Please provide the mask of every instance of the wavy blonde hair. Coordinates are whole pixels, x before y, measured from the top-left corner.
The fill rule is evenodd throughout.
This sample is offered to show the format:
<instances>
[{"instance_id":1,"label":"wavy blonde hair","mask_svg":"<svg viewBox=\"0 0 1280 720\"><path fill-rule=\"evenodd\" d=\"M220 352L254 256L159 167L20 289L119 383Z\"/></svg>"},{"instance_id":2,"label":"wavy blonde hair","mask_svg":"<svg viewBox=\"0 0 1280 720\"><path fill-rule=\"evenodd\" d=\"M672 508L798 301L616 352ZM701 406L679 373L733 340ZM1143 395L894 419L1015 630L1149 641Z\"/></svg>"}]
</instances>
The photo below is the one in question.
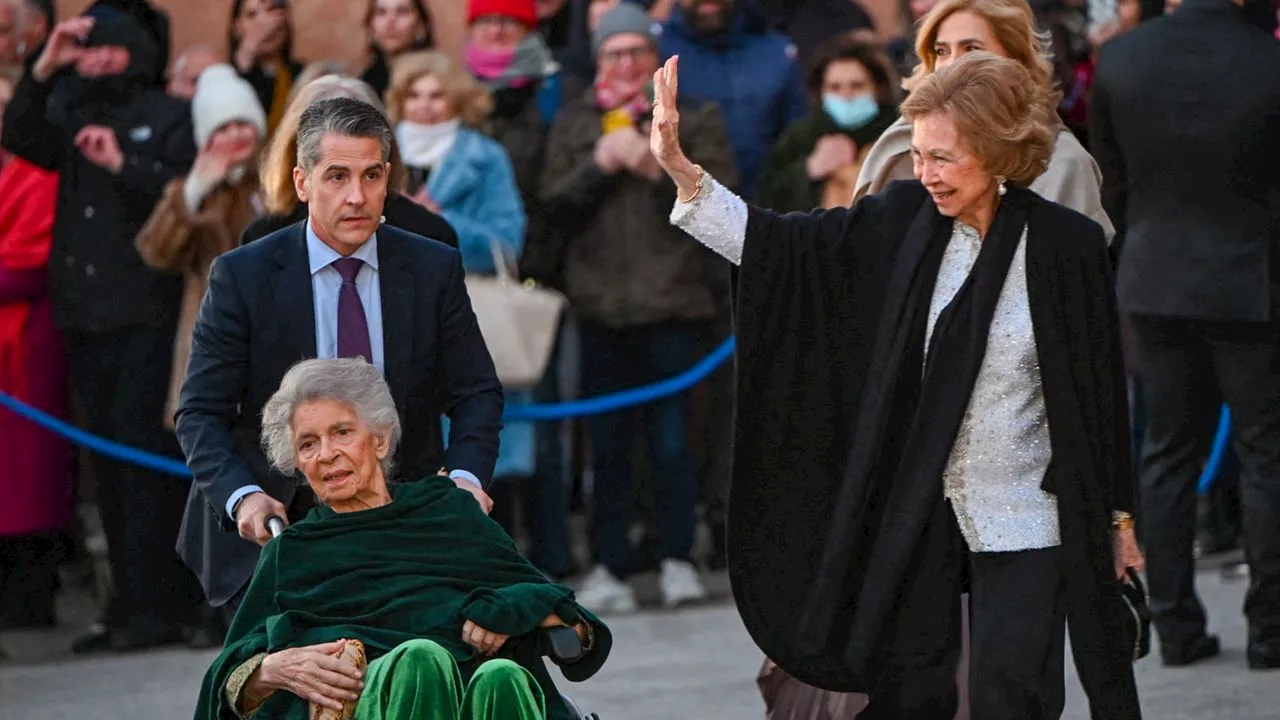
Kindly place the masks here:
<instances>
[{"instance_id":1,"label":"wavy blonde hair","mask_svg":"<svg viewBox=\"0 0 1280 720\"><path fill-rule=\"evenodd\" d=\"M1028 69L1017 61L983 52L971 52L952 63L920 79L900 109L902 116L910 121L934 114L944 114L953 122L961 139L978 158L991 175L1004 178L1025 188L1044 172L1052 155L1056 137L1043 88L1034 82Z\"/></svg>"},{"instance_id":2,"label":"wavy blonde hair","mask_svg":"<svg viewBox=\"0 0 1280 720\"><path fill-rule=\"evenodd\" d=\"M960 12L970 12L984 19L1009 58L1018 62L1028 71L1031 81L1044 88L1046 101L1056 110L1062 96L1057 87L1053 66L1050 33L1037 31L1034 13L1026 0L941 0L919 21L916 42L916 52L921 61L902 85L910 92L924 78L936 71L937 63L935 45L940 25L953 14Z\"/></svg>"},{"instance_id":3,"label":"wavy blonde hair","mask_svg":"<svg viewBox=\"0 0 1280 720\"><path fill-rule=\"evenodd\" d=\"M404 104L410 95L414 84L424 76L435 76L449 97L453 110L465 125L478 128L487 118L495 106L490 92L459 64L443 53L432 51L419 51L400 55L393 61L390 81L386 96L386 103L392 124L396 125L404 119Z\"/></svg>"},{"instance_id":4,"label":"wavy blonde hair","mask_svg":"<svg viewBox=\"0 0 1280 720\"><path fill-rule=\"evenodd\" d=\"M290 215L299 204L292 172L297 164L297 134L301 116L309 106L322 100L337 98L346 98L369 103L386 116L386 109L374 90L364 82L347 75L332 74L322 76L298 88L295 96L286 109L263 157L260 173L265 205L273 215ZM393 136L389 158L391 166L391 187L400 187L403 183L403 169L397 146Z\"/></svg>"}]
</instances>

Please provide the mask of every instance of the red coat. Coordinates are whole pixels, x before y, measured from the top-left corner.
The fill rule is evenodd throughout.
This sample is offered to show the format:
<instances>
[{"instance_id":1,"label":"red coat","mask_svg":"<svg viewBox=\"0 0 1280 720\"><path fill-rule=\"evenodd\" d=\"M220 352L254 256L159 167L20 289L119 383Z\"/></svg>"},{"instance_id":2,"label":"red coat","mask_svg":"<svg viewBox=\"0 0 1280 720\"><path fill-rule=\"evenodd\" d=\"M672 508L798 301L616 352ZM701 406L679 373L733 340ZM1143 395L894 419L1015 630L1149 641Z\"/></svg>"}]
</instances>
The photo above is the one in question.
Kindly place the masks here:
<instances>
[{"instance_id":1,"label":"red coat","mask_svg":"<svg viewBox=\"0 0 1280 720\"><path fill-rule=\"evenodd\" d=\"M0 171L0 391L62 418L67 415L67 367L60 335L55 325L45 277L51 245L59 176L12 155ZM0 474L0 536L22 535L66 528L72 508L71 449L67 442L9 411L0 409L0 436L5 446L6 472Z\"/></svg>"}]
</instances>

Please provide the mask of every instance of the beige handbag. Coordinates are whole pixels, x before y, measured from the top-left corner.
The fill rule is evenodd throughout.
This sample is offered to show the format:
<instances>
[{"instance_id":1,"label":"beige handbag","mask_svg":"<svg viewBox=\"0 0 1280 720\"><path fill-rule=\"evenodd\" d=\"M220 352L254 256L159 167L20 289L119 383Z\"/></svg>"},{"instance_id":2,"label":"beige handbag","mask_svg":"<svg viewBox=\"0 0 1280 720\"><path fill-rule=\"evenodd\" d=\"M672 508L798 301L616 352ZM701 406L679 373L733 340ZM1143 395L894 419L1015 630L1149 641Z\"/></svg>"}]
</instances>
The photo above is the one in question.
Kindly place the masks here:
<instances>
[{"instance_id":1,"label":"beige handbag","mask_svg":"<svg viewBox=\"0 0 1280 720\"><path fill-rule=\"evenodd\" d=\"M507 390L531 389L541 380L545 372L558 332L561 314L567 301L562 294L551 289L520 282L514 269L515 262L497 241L491 243L496 271L496 275L467 274L466 285L479 326L494 362L499 380Z\"/></svg>"}]
</instances>

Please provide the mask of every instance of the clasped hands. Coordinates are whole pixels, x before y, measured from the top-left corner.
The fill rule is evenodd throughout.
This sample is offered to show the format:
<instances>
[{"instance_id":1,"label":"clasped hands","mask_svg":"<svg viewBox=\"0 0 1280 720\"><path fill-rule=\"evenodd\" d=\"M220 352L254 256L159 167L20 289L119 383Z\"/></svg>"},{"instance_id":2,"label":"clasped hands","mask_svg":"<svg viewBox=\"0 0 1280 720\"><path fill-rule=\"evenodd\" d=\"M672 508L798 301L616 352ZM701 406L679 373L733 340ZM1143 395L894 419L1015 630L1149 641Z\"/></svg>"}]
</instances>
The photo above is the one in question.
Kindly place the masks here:
<instances>
[{"instance_id":1,"label":"clasped hands","mask_svg":"<svg viewBox=\"0 0 1280 720\"><path fill-rule=\"evenodd\" d=\"M343 710L343 703L358 700L364 687L365 670L341 660L347 640L342 639L327 643L281 650L266 656L242 692L241 707L245 709L257 707L276 690L285 690L305 700L339 711ZM510 637L487 630L469 620L462 627L462 640L485 656L494 656ZM554 612L542 622L540 627L562 627L568 625ZM583 631L581 624L577 629L581 637Z\"/></svg>"},{"instance_id":2,"label":"clasped hands","mask_svg":"<svg viewBox=\"0 0 1280 720\"><path fill-rule=\"evenodd\" d=\"M624 127L605 134L595 143L594 162L605 173L611 175L624 170L652 181L661 177L663 170L651 151L649 139L633 127Z\"/></svg>"}]
</instances>

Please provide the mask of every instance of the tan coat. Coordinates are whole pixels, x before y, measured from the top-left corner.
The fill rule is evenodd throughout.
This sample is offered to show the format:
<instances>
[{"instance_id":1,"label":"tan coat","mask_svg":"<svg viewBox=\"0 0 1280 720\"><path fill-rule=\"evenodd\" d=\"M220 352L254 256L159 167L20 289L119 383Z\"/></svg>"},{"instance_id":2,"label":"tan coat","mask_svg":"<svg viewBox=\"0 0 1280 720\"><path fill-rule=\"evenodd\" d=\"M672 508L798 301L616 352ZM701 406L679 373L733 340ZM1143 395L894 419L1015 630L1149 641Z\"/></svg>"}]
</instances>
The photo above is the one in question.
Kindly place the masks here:
<instances>
[{"instance_id":1,"label":"tan coat","mask_svg":"<svg viewBox=\"0 0 1280 720\"><path fill-rule=\"evenodd\" d=\"M1063 127L1059 132L1048 169L1031 184L1030 189L1046 199L1082 213L1102 226L1109 243L1114 238L1115 229L1102 206L1100 191L1102 176L1098 165L1070 131ZM914 179L913 165L910 153L911 141L911 124L904 118L900 118L876 142L861 167L853 202L865 195L881 192L891 181Z\"/></svg>"},{"instance_id":2,"label":"tan coat","mask_svg":"<svg viewBox=\"0 0 1280 720\"><path fill-rule=\"evenodd\" d=\"M186 205L183 192L185 178L176 179L167 185L163 196L136 240L137 251L148 265L159 270L184 273L185 283L178 328L175 338L170 391L164 421L172 429L180 390L190 356L192 333L199 308L206 290L209 270L216 257L238 246L240 234L247 225L263 213L258 196L260 187L257 175L251 173L235 185L221 184L204 199L199 214L191 214Z\"/></svg>"}]
</instances>

